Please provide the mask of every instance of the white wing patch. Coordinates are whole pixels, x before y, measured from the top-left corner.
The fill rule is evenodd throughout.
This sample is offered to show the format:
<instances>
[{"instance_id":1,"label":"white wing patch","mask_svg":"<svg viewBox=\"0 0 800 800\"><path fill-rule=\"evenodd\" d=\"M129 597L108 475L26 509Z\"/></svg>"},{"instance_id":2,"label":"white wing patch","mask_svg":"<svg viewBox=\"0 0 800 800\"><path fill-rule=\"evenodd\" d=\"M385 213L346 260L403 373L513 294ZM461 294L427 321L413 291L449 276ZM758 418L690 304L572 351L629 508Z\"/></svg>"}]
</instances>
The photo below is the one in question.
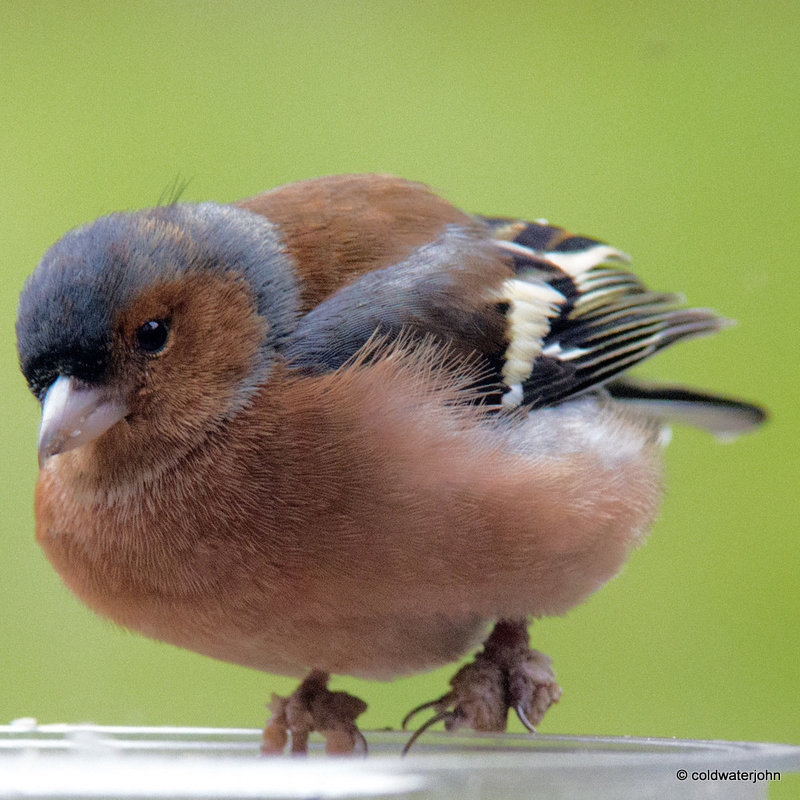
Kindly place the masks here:
<instances>
[{"instance_id":1,"label":"white wing patch","mask_svg":"<svg viewBox=\"0 0 800 800\"><path fill-rule=\"evenodd\" d=\"M631 257L622 251L605 244L599 244L585 249L569 251L547 251L541 255L561 269L570 276L574 278L582 275L591 269L609 261L627 264L631 263Z\"/></svg>"},{"instance_id":2,"label":"white wing patch","mask_svg":"<svg viewBox=\"0 0 800 800\"><path fill-rule=\"evenodd\" d=\"M534 361L541 355L543 340L550 329L550 319L557 316L566 300L562 293L532 275L527 279L521 277L509 278L504 282L496 300L508 303L509 307L507 315L509 345L504 355L505 361L502 371L504 382L510 389L503 397L503 406L514 407L521 403L523 395L522 384L530 376Z\"/></svg>"},{"instance_id":3,"label":"white wing patch","mask_svg":"<svg viewBox=\"0 0 800 800\"><path fill-rule=\"evenodd\" d=\"M576 346L563 348L559 342L552 342L542 349L542 355L564 361L568 361L586 356L590 350Z\"/></svg>"}]
</instances>

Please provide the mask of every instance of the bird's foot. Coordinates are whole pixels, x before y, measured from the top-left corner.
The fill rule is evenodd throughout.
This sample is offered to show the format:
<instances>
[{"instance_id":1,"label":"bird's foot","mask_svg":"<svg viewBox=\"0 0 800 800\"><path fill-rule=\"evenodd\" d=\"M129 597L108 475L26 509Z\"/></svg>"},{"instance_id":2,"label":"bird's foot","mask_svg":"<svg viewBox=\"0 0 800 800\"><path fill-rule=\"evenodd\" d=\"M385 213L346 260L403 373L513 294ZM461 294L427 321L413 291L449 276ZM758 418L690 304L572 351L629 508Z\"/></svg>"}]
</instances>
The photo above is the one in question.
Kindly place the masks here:
<instances>
[{"instance_id":1,"label":"bird's foot","mask_svg":"<svg viewBox=\"0 0 800 800\"><path fill-rule=\"evenodd\" d=\"M272 714L263 732L262 754L281 754L291 736L290 752L294 754L306 754L309 734L314 730L324 735L326 752L333 754L365 753L367 748L366 741L354 721L367 707L365 702L345 692L331 692L327 687L329 674L314 669L288 698L273 694L268 706Z\"/></svg>"},{"instance_id":2,"label":"bird's foot","mask_svg":"<svg viewBox=\"0 0 800 800\"><path fill-rule=\"evenodd\" d=\"M404 755L420 735L436 722L443 721L448 732L466 726L475 730L497 732L506 730L508 709L513 709L525 727L533 733L549 707L560 699L561 691L551 667L551 659L539 651L530 649L526 620L500 620L473 661L461 668L450 681L451 690L440 697L415 708L403 720L404 729L413 716L422 710L431 709L435 712L410 738L404 749Z\"/></svg>"}]
</instances>

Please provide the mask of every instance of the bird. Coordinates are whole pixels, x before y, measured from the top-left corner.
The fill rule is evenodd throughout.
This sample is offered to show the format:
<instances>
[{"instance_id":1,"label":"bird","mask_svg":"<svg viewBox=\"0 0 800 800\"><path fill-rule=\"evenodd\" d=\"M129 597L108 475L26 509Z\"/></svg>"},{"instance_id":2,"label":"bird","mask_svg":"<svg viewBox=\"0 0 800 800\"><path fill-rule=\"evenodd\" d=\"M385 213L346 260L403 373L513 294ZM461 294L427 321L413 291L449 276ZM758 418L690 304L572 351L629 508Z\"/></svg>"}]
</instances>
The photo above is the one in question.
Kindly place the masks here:
<instances>
[{"instance_id":1,"label":"bird","mask_svg":"<svg viewBox=\"0 0 800 800\"><path fill-rule=\"evenodd\" d=\"M41 407L35 509L36 540L68 588L99 615L148 636L228 662L301 679L294 694L272 697L262 745L264 753L306 752L310 733L320 732L330 753L361 752L367 745L355 719L367 708L362 699L327 688L332 674L385 680L454 662L484 645L455 675L447 692L411 711L432 710L426 723L502 732L512 710L532 731L562 694L549 657L530 647L529 621L566 612L612 578L651 528L662 494L661 455L672 422L694 424L724 439L755 428L767 418L763 408L743 400L630 376L628 370L673 343L718 331L729 322L706 308L686 308L680 295L650 290L630 269L630 257L617 248L546 222L466 213L420 182L369 172L299 180L232 203L171 201L148 209L110 213L68 232L47 250L21 290L16 328L20 369Z\"/></svg>"}]
</instances>

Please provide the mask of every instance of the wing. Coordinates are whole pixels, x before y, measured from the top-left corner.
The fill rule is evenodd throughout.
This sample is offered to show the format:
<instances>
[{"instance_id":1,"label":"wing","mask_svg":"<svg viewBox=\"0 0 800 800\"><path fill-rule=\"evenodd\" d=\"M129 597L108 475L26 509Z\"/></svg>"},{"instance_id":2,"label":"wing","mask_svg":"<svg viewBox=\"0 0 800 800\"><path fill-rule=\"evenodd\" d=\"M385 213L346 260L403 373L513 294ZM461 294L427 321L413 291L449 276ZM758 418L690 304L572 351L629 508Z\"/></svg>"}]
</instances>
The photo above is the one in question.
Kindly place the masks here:
<instances>
[{"instance_id":1,"label":"wing","mask_svg":"<svg viewBox=\"0 0 800 800\"><path fill-rule=\"evenodd\" d=\"M489 218L487 222L498 244L513 256L516 273L522 277L532 272L541 277L544 263L550 285L562 293L565 299L543 340L541 350L527 375L517 374L518 384L511 389L521 396L521 402L534 408L554 404L601 386L629 368L677 341L714 332L729 323L710 310L680 308L681 297L675 294L650 291L628 268L631 259L621 251L597 240L571 234L563 229L545 223Z\"/></svg>"},{"instance_id":2,"label":"wing","mask_svg":"<svg viewBox=\"0 0 800 800\"><path fill-rule=\"evenodd\" d=\"M649 291L637 277L623 268L631 261L626 254L594 239L573 234L544 222L530 223L502 218L484 218L496 240L513 254L517 275L533 270L541 274L543 261L556 265L549 283L561 291L566 299L552 323L529 374L521 381L523 402L533 407L549 405L603 385L612 398L658 420L687 424L707 430L722 439L731 439L762 424L768 416L762 407L734 398L703 392L681 386L649 382L622 374L630 367L671 344L685 338L714 332L730 322L705 309L684 309L676 307L682 300L681 295Z\"/></svg>"},{"instance_id":3,"label":"wing","mask_svg":"<svg viewBox=\"0 0 800 800\"><path fill-rule=\"evenodd\" d=\"M436 240L417 248L406 260L366 273L338 290L303 317L287 348L287 357L295 365L314 370L334 370L354 355L376 332L390 339L403 333L441 340L454 352L481 354L484 370L493 377L485 385L499 391L506 407L522 404L534 407L552 405L598 387L672 343L718 330L727 322L706 309L680 309L678 295L650 291L626 268L630 260L624 253L597 240L573 235L551 224L482 217L483 231L450 223Z\"/></svg>"},{"instance_id":4,"label":"wing","mask_svg":"<svg viewBox=\"0 0 800 800\"><path fill-rule=\"evenodd\" d=\"M301 318L285 349L286 358L295 367L316 373L338 369L377 336L387 342L401 338L409 345L415 340L442 344L442 353L454 362L470 363L475 373L471 386L481 385L483 402L498 402L504 391L502 372L505 352L508 348L509 308L508 288L515 279L511 259L482 231L450 224L441 236L414 251L410 257L396 264L371 271L341 288ZM547 320L563 297L544 281L533 280L526 284L536 308L532 314L544 335Z\"/></svg>"}]
</instances>

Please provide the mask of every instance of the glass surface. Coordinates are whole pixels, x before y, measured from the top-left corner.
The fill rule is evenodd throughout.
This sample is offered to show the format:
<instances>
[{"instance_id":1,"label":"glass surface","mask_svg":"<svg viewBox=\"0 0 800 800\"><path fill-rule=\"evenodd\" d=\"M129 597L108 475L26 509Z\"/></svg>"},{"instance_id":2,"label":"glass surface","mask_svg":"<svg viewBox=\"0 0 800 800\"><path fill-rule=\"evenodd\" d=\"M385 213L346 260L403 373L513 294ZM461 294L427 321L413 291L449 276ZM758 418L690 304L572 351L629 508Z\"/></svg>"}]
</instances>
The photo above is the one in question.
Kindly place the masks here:
<instances>
[{"instance_id":1,"label":"glass surface","mask_svg":"<svg viewBox=\"0 0 800 800\"><path fill-rule=\"evenodd\" d=\"M404 759L399 755L410 734L399 731L367 731L370 751L368 757L325 757L320 738L312 738L310 757L259 758L260 731L251 729L106 727L85 725L38 725L32 720L20 720L0 730L0 798L228 798L377 798L381 797L499 799L536 798L766 798L768 772L786 774L800 769L800 747L780 744L628 737L452 734L429 732Z\"/></svg>"}]
</instances>

